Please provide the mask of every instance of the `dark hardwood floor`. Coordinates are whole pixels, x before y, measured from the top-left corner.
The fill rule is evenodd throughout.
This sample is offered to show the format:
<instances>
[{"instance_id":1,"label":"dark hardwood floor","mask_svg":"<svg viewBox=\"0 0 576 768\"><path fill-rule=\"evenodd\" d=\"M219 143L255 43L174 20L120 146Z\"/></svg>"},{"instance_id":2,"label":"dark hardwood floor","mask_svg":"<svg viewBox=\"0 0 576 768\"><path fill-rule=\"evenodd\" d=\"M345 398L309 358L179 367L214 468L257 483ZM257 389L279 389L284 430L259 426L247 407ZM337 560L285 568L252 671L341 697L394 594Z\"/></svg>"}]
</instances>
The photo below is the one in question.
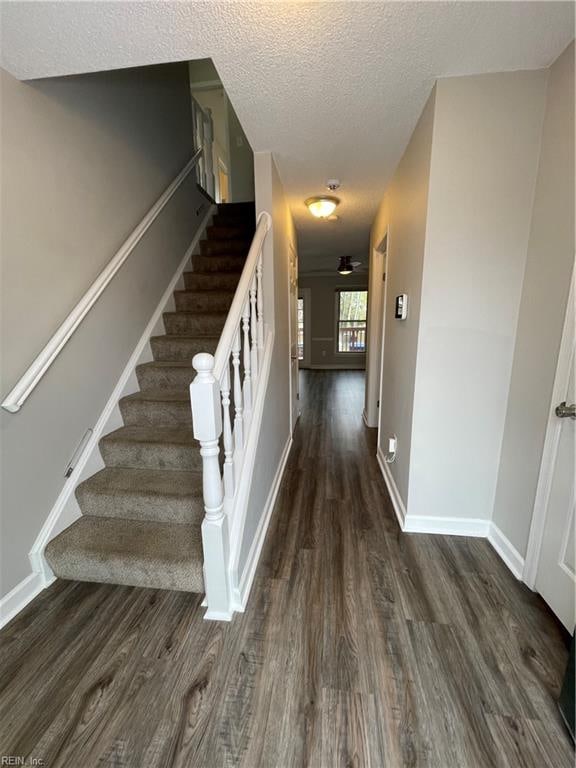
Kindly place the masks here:
<instances>
[{"instance_id":1,"label":"dark hardwood floor","mask_svg":"<svg viewBox=\"0 0 576 768\"><path fill-rule=\"evenodd\" d=\"M302 414L247 611L228 624L203 621L199 597L180 593L57 581L1 632L0 754L41 758L49 768L129 767L133 768L242 766L246 768L308 766L313 768L433 766L437 768L570 768L575 757L555 704L567 656L562 632L541 600L514 579L485 540L400 534L375 457L375 432L362 426L363 374L350 372L308 372L303 374Z\"/></svg>"}]
</instances>

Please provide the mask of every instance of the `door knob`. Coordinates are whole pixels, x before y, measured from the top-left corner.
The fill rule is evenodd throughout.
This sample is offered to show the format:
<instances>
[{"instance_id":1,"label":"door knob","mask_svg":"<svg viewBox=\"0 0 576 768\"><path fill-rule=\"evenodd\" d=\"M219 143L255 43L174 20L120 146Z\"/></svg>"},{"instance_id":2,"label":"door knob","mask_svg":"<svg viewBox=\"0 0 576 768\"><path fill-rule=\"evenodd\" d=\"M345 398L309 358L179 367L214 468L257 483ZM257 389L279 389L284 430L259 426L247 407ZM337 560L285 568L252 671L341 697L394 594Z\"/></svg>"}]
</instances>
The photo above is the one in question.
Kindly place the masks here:
<instances>
[{"instance_id":1,"label":"door knob","mask_svg":"<svg viewBox=\"0 0 576 768\"><path fill-rule=\"evenodd\" d=\"M555 410L556 416L560 418L569 418L576 419L576 404L567 405L565 400L558 405Z\"/></svg>"}]
</instances>

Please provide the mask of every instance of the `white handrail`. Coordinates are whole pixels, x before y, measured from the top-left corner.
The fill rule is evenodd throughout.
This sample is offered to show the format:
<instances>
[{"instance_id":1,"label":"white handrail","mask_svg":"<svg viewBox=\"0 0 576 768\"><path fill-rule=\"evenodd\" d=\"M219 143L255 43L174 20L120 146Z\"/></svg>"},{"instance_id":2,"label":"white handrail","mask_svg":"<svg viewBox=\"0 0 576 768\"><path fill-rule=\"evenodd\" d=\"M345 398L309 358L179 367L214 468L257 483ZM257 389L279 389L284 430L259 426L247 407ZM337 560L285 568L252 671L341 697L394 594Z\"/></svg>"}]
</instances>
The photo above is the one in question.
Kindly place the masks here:
<instances>
[{"instance_id":1,"label":"white handrail","mask_svg":"<svg viewBox=\"0 0 576 768\"><path fill-rule=\"evenodd\" d=\"M213 375L219 382L230 356L235 335L241 319L244 307L258 264L264 240L271 225L271 217L268 212L264 211L259 215L256 229L230 309L214 355L214 364Z\"/></svg>"},{"instance_id":2,"label":"white handrail","mask_svg":"<svg viewBox=\"0 0 576 768\"><path fill-rule=\"evenodd\" d=\"M124 242L113 257L72 310L3 401L1 407L12 413L17 412L37 385L60 352L85 317L159 214L196 165L202 154L203 148L199 148L185 166L165 190Z\"/></svg>"}]
</instances>

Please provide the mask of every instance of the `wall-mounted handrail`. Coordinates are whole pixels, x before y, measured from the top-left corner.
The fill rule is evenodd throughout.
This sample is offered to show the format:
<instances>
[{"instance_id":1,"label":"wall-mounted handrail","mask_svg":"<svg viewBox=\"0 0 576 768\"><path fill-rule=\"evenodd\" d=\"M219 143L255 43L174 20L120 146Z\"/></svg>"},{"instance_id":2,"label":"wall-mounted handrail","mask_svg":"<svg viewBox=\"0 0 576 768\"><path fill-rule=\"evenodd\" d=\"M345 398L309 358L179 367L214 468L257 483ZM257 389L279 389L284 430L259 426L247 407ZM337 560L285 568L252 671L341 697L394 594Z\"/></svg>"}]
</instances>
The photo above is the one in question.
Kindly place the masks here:
<instances>
[{"instance_id":1,"label":"wall-mounted handrail","mask_svg":"<svg viewBox=\"0 0 576 768\"><path fill-rule=\"evenodd\" d=\"M138 224L72 310L3 401L1 407L12 413L17 412L37 385L82 321L85 317L159 214L180 186L197 164L202 154L201 147L194 154L181 171L164 191Z\"/></svg>"}]
</instances>

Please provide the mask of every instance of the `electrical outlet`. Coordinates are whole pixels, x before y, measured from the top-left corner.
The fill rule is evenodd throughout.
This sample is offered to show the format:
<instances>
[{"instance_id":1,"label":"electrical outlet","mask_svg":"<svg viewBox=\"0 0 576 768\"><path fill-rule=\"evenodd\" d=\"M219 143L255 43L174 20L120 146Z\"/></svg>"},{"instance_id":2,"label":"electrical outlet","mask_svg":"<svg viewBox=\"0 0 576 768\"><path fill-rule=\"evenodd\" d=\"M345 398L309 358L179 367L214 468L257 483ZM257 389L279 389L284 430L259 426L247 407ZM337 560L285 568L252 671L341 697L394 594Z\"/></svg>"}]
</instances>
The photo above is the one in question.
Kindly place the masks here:
<instances>
[{"instance_id":1,"label":"electrical outlet","mask_svg":"<svg viewBox=\"0 0 576 768\"><path fill-rule=\"evenodd\" d=\"M397 436L394 434L393 436L388 438L388 451L384 459L386 463L390 464L394 462L396 458L397 448Z\"/></svg>"}]
</instances>

